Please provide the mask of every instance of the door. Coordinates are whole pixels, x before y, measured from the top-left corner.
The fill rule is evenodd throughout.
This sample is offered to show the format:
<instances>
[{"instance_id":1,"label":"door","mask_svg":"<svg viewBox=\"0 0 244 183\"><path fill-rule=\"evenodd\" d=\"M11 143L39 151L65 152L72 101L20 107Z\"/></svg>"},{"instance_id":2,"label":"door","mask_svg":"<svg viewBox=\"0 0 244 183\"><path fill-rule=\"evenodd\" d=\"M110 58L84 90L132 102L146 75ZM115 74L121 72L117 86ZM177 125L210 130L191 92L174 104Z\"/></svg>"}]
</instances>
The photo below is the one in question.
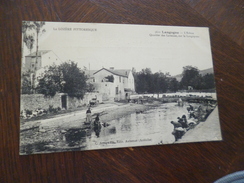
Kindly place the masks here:
<instances>
[{"instance_id":1,"label":"door","mask_svg":"<svg viewBox=\"0 0 244 183\"><path fill-rule=\"evenodd\" d=\"M61 97L61 101L62 109L65 108L63 109L67 109L67 95L63 95Z\"/></svg>"}]
</instances>

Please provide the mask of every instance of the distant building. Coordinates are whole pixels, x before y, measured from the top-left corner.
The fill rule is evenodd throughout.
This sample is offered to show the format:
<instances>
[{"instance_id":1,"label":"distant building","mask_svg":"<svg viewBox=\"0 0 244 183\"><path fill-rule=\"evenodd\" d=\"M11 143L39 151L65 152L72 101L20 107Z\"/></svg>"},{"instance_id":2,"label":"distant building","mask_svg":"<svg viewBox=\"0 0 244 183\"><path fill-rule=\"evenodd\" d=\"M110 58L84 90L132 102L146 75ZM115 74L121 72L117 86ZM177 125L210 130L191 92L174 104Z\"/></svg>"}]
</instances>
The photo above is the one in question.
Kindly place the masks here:
<instances>
[{"instance_id":1,"label":"distant building","mask_svg":"<svg viewBox=\"0 0 244 183\"><path fill-rule=\"evenodd\" d=\"M126 99L129 99L130 95L135 92L135 87L134 78L131 70L116 70L113 68L108 69L104 68L101 69L96 71L86 71L86 74L89 78L88 82L89 82L94 85L96 91L105 95L107 95L109 101L110 100L114 100L118 101Z\"/></svg>"},{"instance_id":2,"label":"distant building","mask_svg":"<svg viewBox=\"0 0 244 183\"><path fill-rule=\"evenodd\" d=\"M49 50L39 50L37 54L37 59L36 56L36 52L34 52L26 56L25 57L25 63L23 68L21 69L25 72L30 72L31 74L31 84L34 89L37 84L38 84L38 80L37 78L44 72L45 68L54 64L60 64L61 62L61 60L59 58L53 51Z\"/></svg>"},{"instance_id":3,"label":"distant building","mask_svg":"<svg viewBox=\"0 0 244 183\"><path fill-rule=\"evenodd\" d=\"M47 66L49 66L53 64L53 63L58 64L62 63L61 62L61 60L59 58L53 51L49 50L39 50L37 54L37 60L36 57L36 52L34 52L26 56L25 57L25 70L34 73L39 70Z\"/></svg>"}]
</instances>

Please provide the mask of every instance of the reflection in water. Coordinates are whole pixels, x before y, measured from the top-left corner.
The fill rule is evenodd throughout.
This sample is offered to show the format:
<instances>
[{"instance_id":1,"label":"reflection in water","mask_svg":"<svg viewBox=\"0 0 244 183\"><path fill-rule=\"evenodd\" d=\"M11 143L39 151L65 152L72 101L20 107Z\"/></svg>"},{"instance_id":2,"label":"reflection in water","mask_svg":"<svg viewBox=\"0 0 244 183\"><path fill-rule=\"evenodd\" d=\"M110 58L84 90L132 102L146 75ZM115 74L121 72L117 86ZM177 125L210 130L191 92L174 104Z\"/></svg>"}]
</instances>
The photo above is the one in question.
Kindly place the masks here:
<instances>
[{"instance_id":1,"label":"reflection in water","mask_svg":"<svg viewBox=\"0 0 244 183\"><path fill-rule=\"evenodd\" d=\"M80 141L86 137L86 131L79 129L69 129L65 134L65 138L68 145L68 146L73 147L76 145L79 145Z\"/></svg>"},{"instance_id":2,"label":"reflection in water","mask_svg":"<svg viewBox=\"0 0 244 183\"><path fill-rule=\"evenodd\" d=\"M172 143L176 140L172 134L173 127L170 122L177 119L177 117L187 113L186 109L178 106L174 103L168 103L151 109L142 113L135 113L107 122L111 125L104 127L100 129L99 139L96 133L92 133L90 138L87 138L87 149L94 149L116 147L138 146L145 145L151 145L160 144L161 141L165 144Z\"/></svg>"},{"instance_id":3,"label":"reflection in water","mask_svg":"<svg viewBox=\"0 0 244 183\"><path fill-rule=\"evenodd\" d=\"M128 115L124 116L121 118L110 121L101 121L102 125L99 123L97 126L93 121L92 125L86 125L84 129L79 128L75 128L63 130L46 131L52 138L53 136L52 140L44 141L23 146L21 146L21 152L30 154L38 152L48 152L68 150L78 150L121 147L149 145L173 143L176 140L172 134L173 126L170 122L175 120L184 114L188 114L186 108L177 106L175 103L169 103L167 104L162 104L161 106L153 108L147 111L143 112L135 113ZM41 133L36 131L35 133Z\"/></svg>"}]
</instances>

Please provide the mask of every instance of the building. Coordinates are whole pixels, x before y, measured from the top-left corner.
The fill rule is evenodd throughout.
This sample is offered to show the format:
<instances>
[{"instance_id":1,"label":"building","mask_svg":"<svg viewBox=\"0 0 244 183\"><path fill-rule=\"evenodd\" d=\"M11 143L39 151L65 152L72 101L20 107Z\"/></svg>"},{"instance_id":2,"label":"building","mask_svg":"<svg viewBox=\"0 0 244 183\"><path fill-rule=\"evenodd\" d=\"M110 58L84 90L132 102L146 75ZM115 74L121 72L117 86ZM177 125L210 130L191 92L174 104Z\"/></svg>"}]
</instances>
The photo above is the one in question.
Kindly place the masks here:
<instances>
[{"instance_id":1,"label":"building","mask_svg":"<svg viewBox=\"0 0 244 183\"><path fill-rule=\"evenodd\" d=\"M24 68L21 69L25 72L30 72L31 74L31 84L34 89L37 84L38 84L38 80L37 78L44 72L45 68L54 64L60 64L61 62L60 58L52 51L50 50L39 50L36 58L36 52L34 52L26 56L25 57L25 64L23 64Z\"/></svg>"},{"instance_id":2,"label":"building","mask_svg":"<svg viewBox=\"0 0 244 183\"><path fill-rule=\"evenodd\" d=\"M107 100L113 100L118 101L122 100L129 99L130 95L135 92L135 87L134 78L131 70L116 70L113 68L108 69L104 68L101 69L96 71L86 71L87 76L88 75L89 79L88 81L95 87L95 91L99 92L97 93L102 93Z\"/></svg>"},{"instance_id":3,"label":"building","mask_svg":"<svg viewBox=\"0 0 244 183\"><path fill-rule=\"evenodd\" d=\"M37 73L35 72L47 66L53 65L54 63L56 64L60 64L61 62L61 60L59 58L53 51L49 50L39 50L37 54L37 59L36 56L36 52L34 52L26 56L25 57L25 69L26 71L30 71L32 73Z\"/></svg>"}]
</instances>

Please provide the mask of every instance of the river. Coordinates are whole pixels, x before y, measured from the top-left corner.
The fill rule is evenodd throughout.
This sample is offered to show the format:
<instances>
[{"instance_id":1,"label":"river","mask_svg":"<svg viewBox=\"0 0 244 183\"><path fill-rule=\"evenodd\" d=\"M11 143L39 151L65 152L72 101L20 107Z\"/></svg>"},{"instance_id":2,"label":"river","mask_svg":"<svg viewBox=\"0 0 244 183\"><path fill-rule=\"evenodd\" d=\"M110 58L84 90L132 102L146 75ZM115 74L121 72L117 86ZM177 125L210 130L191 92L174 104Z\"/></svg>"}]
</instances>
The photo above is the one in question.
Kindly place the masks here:
<instances>
[{"instance_id":1,"label":"river","mask_svg":"<svg viewBox=\"0 0 244 183\"><path fill-rule=\"evenodd\" d=\"M110 125L106 127L102 127L100 133L96 135L94 131L92 131L91 136L87 137L86 142L86 150L94 149L122 147L141 146L145 145L149 145L166 144L172 143L176 140L172 134L173 126L170 122L172 121L176 121L177 117L181 117L183 114L187 114L186 106L182 107L177 106L176 103L167 103L161 105L157 107L152 108L149 110L141 113L141 112L134 113L108 122Z\"/></svg>"}]
</instances>

